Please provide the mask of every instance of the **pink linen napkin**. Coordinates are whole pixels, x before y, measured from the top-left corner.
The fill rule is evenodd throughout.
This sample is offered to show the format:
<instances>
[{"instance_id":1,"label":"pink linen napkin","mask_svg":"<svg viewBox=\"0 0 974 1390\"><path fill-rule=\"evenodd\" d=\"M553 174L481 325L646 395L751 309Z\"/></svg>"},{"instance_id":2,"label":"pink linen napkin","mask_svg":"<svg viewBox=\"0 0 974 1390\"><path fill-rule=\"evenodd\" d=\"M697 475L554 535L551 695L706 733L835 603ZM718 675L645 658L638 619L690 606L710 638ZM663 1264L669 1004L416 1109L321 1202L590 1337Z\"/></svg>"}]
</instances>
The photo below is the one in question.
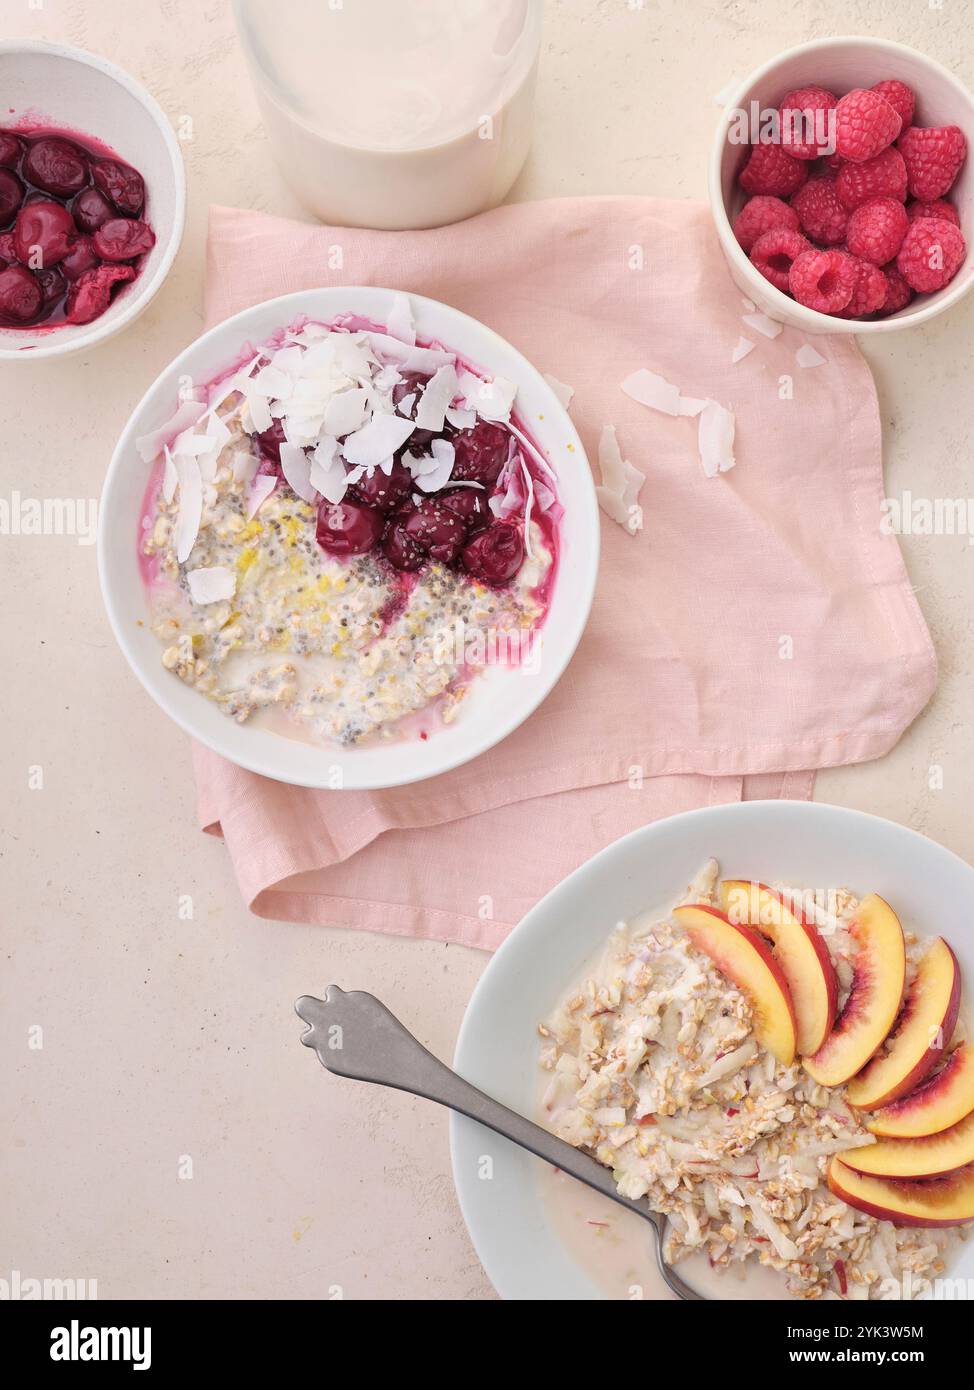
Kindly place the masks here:
<instances>
[{"instance_id":1,"label":"pink linen napkin","mask_svg":"<svg viewBox=\"0 0 974 1390\"><path fill-rule=\"evenodd\" d=\"M224 835L246 901L261 915L429 936L492 948L538 896L578 863L625 830L685 808L755 794L810 795L810 769L879 757L894 744L934 690L935 658L894 538L879 531L883 484L878 409L872 377L851 337L814 340L826 362L803 370L795 358L804 337L788 327L770 340L741 321L748 309L728 274L704 205L648 199L592 197L508 206L441 230L388 233L293 223L259 213L211 209L206 314L209 325L273 295L327 284L375 284L430 295L480 318L576 392L571 411L594 468L601 426L614 423L623 453L643 472L644 529L634 536L602 516L602 564L591 619L574 661L539 711L502 744L464 768L413 786L372 793L306 791L261 779L196 748L200 823ZM736 468L716 478L704 477L696 449L696 421L660 415L625 396L619 383L638 367L648 367L691 396L714 397L736 412ZM740 335L757 346L737 365L730 359Z\"/></svg>"}]
</instances>

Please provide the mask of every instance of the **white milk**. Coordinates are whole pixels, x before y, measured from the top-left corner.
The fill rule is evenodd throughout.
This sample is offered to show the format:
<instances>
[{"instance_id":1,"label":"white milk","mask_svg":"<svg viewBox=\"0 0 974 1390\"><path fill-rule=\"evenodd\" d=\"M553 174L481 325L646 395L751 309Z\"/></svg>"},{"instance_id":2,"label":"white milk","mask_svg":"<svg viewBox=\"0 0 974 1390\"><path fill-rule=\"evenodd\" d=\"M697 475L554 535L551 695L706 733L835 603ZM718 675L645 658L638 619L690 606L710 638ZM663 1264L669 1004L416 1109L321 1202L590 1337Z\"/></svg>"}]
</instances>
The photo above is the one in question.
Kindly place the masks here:
<instances>
[{"instance_id":1,"label":"white milk","mask_svg":"<svg viewBox=\"0 0 974 1390\"><path fill-rule=\"evenodd\" d=\"M300 200L321 219L334 223L390 229L440 226L497 205L509 189L528 154L543 0L235 0L237 21L264 121L282 172Z\"/></svg>"}]
</instances>

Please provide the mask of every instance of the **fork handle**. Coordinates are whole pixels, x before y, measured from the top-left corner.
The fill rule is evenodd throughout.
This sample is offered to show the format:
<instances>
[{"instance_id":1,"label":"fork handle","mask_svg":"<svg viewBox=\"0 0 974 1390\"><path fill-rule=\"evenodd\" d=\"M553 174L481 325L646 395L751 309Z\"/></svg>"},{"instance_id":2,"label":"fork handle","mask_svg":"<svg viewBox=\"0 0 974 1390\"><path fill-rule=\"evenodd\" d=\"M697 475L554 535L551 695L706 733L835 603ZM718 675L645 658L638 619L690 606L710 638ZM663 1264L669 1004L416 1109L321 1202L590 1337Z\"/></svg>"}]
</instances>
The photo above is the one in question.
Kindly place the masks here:
<instances>
[{"instance_id":1,"label":"fork handle","mask_svg":"<svg viewBox=\"0 0 974 1390\"><path fill-rule=\"evenodd\" d=\"M659 1267L668 1284L683 1298L695 1300L701 1298L663 1262L661 1248L665 1218L648 1207L620 1194L610 1171L592 1157L480 1091L431 1054L377 998L365 992L346 992L331 984L322 1000L306 995L296 1001L295 1010L309 1026L300 1041L315 1050L325 1069L342 1076L394 1088L432 1100L481 1124L648 1221L654 1227Z\"/></svg>"}]
</instances>

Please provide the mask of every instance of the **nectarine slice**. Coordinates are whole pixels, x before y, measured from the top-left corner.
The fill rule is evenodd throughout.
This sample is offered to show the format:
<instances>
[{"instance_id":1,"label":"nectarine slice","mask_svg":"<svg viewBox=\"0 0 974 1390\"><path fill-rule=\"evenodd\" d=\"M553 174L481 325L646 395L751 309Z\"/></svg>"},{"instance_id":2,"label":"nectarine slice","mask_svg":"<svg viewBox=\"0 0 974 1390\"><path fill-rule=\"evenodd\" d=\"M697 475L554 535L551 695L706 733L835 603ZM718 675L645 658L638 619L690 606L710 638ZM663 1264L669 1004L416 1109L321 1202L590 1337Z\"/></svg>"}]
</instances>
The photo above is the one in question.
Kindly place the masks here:
<instances>
[{"instance_id":1,"label":"nectarine slice","mask_svg":"<svg viewBox=\"0 0 974 1390\"><path fill-rule=\"evenodd\" d=\"M815 1081L824 1086L835 1086L846 1082L860 1070L886 1039L900 1010L905 978L905 943L900 923L890 906L878 895L872 894L862 900L849 928L859 945L849 997L830 1035L814 1055L804 1059L804 1065Z\"/></svg>"},{"instance_id":2,"label":"nectarine slice","mask_svg":"<svg viewBox=\"0 0 974 1390\"><path fill-rule=\"evenodd\" d=\"M831 1191L851 1206L868 1214L900 1226L945 1227L963 1224L974 1219L974 1165L969 1165L942 1177L924 1180L892 1179L857 1173L834 1157L828 1169L828 1184Z\"/></svg>"},{"instance_id":3,"label":"nectarine slice","mask_svg":"<svg viewBox=\"0 0 974 1390\"><path fill-rule=\"evenodd\" d=\"M903 1010L883 1053L876 1056L848 1085L846 1100L860 1109L871 1110L909 1094L931 1072L950 1043L958 1015L961 993L961 972L954 954L945 941L937 937L918 963L916 974L908 989Z\"/></svg>"},{"instance_id":4,"label":"nectarine slice","mask_svg":"<svg viewBox=\"0 0 974 1390\"><path fill-rule=\"evenodd\" d=\"M778 892L759 882L726 879L721 886L721 906L731 922L751 926L773 942L775 958L781 967L789 987L797 1021L797 1052L803 1056L816 1052L830 1032L836 1016L838 989L836 973L826 945L813 923L808 922L800 911L789 906Z\"/></svg>"},{"instance_id":5,"label":"nectarine slice","mask_svg":"<svg viewBox=\"0 0 974 1390\"><path fill-rule=\"evenodd\" d=\"M748 927L734 924L720 910L701 904L677 907L672 914L684 928L695 946L709 956L723 973L742 990L752 1010L755 1038L784 1065L792 1065L796 1048L796 1020L787 982L781 969L761 936Z\"/></svg>"},{"instance_id":6,"label":"nectarine slice","mask_svg":"<svg viewBox=\"0 0 974 1390\"><path fill-rule=\"evenodd\" d=\"M905 1138L920 1137L939 1133L955 1124L974 1109L974 1052L967 1043L962 1043L953 1052L942 1069L916 1090L901 1099L874 1112L867 1123L867 1129L878 1136Z\"/></svg>"},{"instance_id":7,"label":"nectarine slice","mask_svg":"<svg viewBox=\"0 0 974 1390\"><path fill-rule=\"evenodd\" d=\"M837 1156L847 1166L861 1173L894 1178L927 1178L940 1176L974 1162L974 1112L950 1128L933 1135L913 1139L883 1138L875 1144L841 1152Z\"/></svg>"}]
</instances>

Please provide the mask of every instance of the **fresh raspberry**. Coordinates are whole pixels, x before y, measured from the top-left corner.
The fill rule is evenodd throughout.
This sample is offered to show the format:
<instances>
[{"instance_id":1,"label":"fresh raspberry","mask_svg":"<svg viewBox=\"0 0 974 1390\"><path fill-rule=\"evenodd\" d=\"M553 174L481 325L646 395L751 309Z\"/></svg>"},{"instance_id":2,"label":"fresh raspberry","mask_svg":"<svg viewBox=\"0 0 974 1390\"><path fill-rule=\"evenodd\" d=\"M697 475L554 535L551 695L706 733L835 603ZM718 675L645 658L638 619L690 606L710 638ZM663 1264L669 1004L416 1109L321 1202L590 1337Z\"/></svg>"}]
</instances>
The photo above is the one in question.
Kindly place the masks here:
<instances>
[{"instance_id":1,"label":"fresh raspberry","mask_svg":"<svg viewBox=\"0 0 974 1390\"><path fill-rule=\"evenodd\" d=\"M881 95L893 108L901 118L901 133L909 127L913 120L915 109L915 95L911 88L898 79L886 79L873 85L871 90Z\"/></svg>"},{"instance_id":2,"label":"fresh raspberry","mask_svg":"<svg viewBox=\"0 0 974 1390\"><path fill-rule=\"evenodd\" d=\"M835 116L835 152L847 159L860 162L873 158L890 145L899 135L902 123L896 111L884 97L876 92L863 89L855 89L838 100Z\"/></svg>"},{"instance_id":3,"label":"fresh raspberry","mask_svg":"<svg viewBox=\"0 0 974 1390\"><path fill-rule=\"evenodd\" d=\"M890 261L896 256L910 224L904 205L894 198L876 198L863 204L849 215L846 242L849 253L878 267Z\"/></svg>"},{"instance_id":4,"label":"fresh raspberry","mask_svg":"<svg viewBox=\"0 0 974 1390\"><path fill-rule=\"evenodd\" d=\"M858 318L881 310L888 294L888 283L885 273L878 266L850 255L849 259L853 261L856 277L851 298L845 309L841 311L841 317Z\"/></svg>"},{"instance_id":5,"label":"fresh raspberry","mask_svg":"<svg viewBox=\"0 0 974 1390\"><path fill-rule=\"evenodd\" d=\"M906 208L908 218L911 222L921 218L936 218L952 222L956 226L960 227L960 218L956 207L948 201L941 199L928 202L914 201L908 204Z\"/></svg>"},{"instance_id":6,"label":"fresh raspberry","mask_svg":"<svg viewBox=\"0 0 974 1390\"><path fill-rule=\"evenodd\" d=\"M808 176L808 170L804 163L793 158L776 144L760 144L752 147L750 156L739 176L739 184L750 195L770 195L787 198L804 184Z\"/></svg>"},{"instance_id":7,"label":"fresh raspberry","mask_svg":"<svg viewBox=\"0 0 974 1390\"><path fill-rule=\"evenodd\" d=\"M795 259L810 248L810 243L797 231L778 227L765 233L755 242L750 255L751 262L759 272L777 288L784 293L790 293L789 273Z\"/></svg>"},{"instance_id":8,"label":"fresh raspberry","mask_svg":"<svg viewBox=\"0 0 974 1390\"><path fill-rule=\"evenodd\" d=\"M966 139L957 125L931 128L910 127L899 140L898 147L905 161L910 195L922 201L931 201L941 198L951 187L966 156Z\"/></svg>"},{"instance_id":9,"label":"fresh raspberry","mask_svg":"<svg viewBox=\"0 0 974 1390\"><path fill-rule=\"evenodd\" d=\"M873 158L861 163L843 162L836 175L836 192L843 205L851 211L870 199L878 197L892 197L904 202L907 194L907 171L903 157L897 149L889 148Z\"/></svg>"},{"instance_id":10,"label":"fresh raspberry","mask_svg":"<svg viewBox=\"0 0 974 1390\"><path fill-rule=\"evenodd\" d=\"M792 207L798 216L802 230L813 240L828 245L840 243L845 239L849 214L838 198L834 179L825 177L811 178L792 198Z\"/></svg>"},{"instance_id":11,"label":"fresh raspberry","mask_svg":"<svg viewBox=\"0 0 974 1390\"><path fill-rule=\"evenodd\" d=\"M890 315L905 307L913 298L913 291L900 272L894 261L882 268L887 280L887 294L886 299L881 307L881 311L884 316Z\"/></svg>"},{"instance_id":12,"label":"fresh raspberry","mask_svg":"<svg viewBox=\"0 0 974 1390\"><path fill-rule=\"evenodd\" d=\"M796 300L803 305L821 313L836 314L849 304L857 283L857 268L854 259L841 251L810 248L796 257L789 273L789 286Z\"/></svg>"},{"instance_id":13,"label":"fresh raspberry","mask_svg":"<svg viewBox=\"0 0 974 1390\"><path fill-rule=\"evenodd\" d=\"M922 218L911 223L896 259L897 267L909 285L917 291L930 292L944 287L955 275L966 254L966 245L962 232L950 222L942 219Z\"/></svg>"},{"instance_id":14,"label":"fresh raspberry","mask_svg":"<svg viewBox=\"0 0 974 1390\"><path fill-rule=\"evenodd\" d=\"M748 200L734 221L733 228L737 240L746 253L750 253L756 240L767 231L780 228L797 231L799 227L799 215L793 208L779 198L770 196L757 196Z\"/></svg>"},{"instance_id":15,"label":"fresh raspberry","mask_svg":"<svg viewBox=\"0 0 974 1390\"><path fill-rule=\"evenodd\" d=\"M809 86L788 92L779 106L780 130L780 144L792 157L802 160L814 159L825 150L831 150L833 146L833 129L834 119L827 114L837 106L837 99L832 93L819 86Z\"/></svg>"}]
</instances>

